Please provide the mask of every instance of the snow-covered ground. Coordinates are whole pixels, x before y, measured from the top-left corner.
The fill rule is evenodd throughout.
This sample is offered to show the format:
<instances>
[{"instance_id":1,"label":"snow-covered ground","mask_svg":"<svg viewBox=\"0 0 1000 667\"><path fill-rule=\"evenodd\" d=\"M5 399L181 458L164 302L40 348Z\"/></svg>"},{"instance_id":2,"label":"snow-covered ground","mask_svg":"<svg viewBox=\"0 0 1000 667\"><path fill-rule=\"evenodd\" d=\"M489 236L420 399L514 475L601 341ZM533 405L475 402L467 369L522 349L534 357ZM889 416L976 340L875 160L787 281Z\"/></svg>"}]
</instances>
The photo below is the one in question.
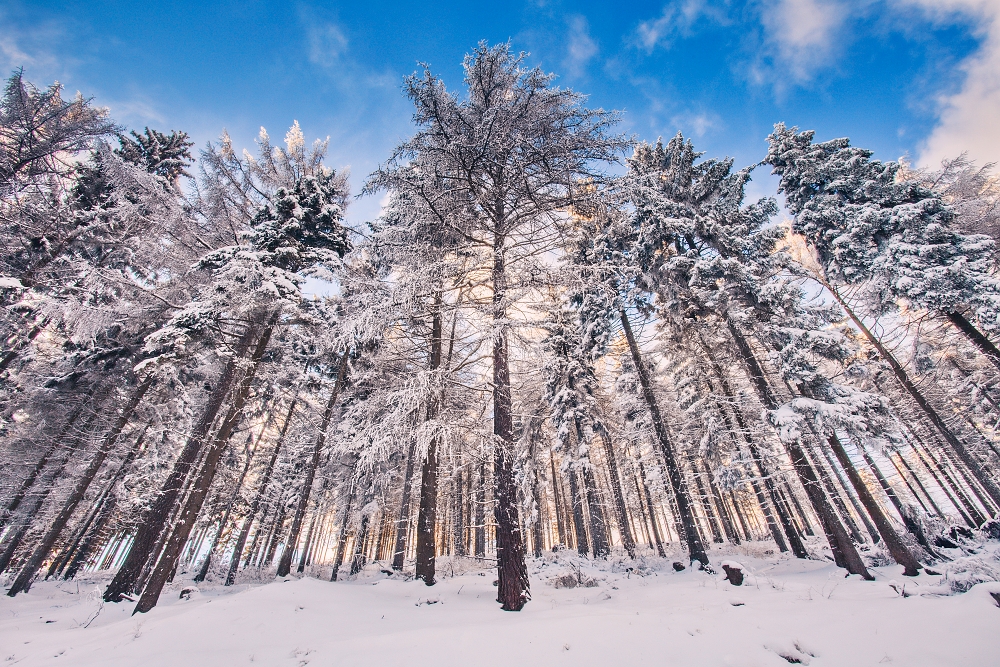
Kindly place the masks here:
<instances>
[{"instance_id":1,"label":"snow-covered ground","mask_svg":"<svg viewBox=\"0 0 1000 667\"><path fill-rule=\"evenodd\" d=\"M183 578L165 590L158 607L148 614L131 616L133 604L101 604L102 578L60 583L38 582L27 595L0 598L0 665L140 666L326 665L436 665L603 665L766 665L809 664L821 666L903 665L907 666L1000 665L1000 609L990 593L1000 593L998 582L981 583L962 595L941 595L940 577L925 574L906 580L897 566L877 568L875 582L865 582L825 562L734 554L748 574L742 587L731 586L722 572L673 571L669 559L592 563L565 552L531 562L533 600L519 613L503 613L495 602L494 573L464 559L453 568L446 560L439 562L440 583L432 587L370 567L355 580L332 583L312 577L228 588L206 585L182 598ZM588 584L569 588L552 585L556 581ZM723 555L713 551L713 562L721 563Z\"/></svg>"}]
</instances>

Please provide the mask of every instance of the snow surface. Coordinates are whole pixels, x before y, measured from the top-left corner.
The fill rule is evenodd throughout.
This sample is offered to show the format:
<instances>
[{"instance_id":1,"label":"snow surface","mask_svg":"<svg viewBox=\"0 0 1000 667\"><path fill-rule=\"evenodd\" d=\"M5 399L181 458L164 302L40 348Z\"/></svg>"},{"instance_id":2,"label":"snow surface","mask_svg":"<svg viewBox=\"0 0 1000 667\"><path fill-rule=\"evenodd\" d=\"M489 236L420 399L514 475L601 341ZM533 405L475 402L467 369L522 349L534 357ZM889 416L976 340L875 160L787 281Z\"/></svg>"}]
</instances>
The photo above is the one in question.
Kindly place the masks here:
<instances>
[{"instance_id":1,"label":"snow surface","mask_svg":"<svg viewBox=\"0 0 1000 667\"><path fill-rule=\"evenodd\" d=\"M97 666L362 665L604 665L772 665L800 664L857 666L894 664L907 666L992 665L1000 663L1000 609L989 593L1000 593L1000 582L980 583L963 595L940 595L939 576L904 578L898 566L876 568L876 582L865 582L826 562L738 554L747 576L743 587L733 587L719 574L688 569L675 574L669 558L594 563L563 551L531 562L533 600L519 613L502 613L495 601L494 572L466 558L452 566L445 558L439 561L440 582L432 588L398 575L387 576L374 564L354 580L334 583L310 577L228 588L208 584L182 598L178 593L192 584L181 580L168 587L153 612L132 616L132 603L101 604L101 590L108 577L93 577L71 582L38 582L28 594L0 598L0 664ZM575 578L580 585L557 588L550 582Z\"/></svg>"}]
</instances>

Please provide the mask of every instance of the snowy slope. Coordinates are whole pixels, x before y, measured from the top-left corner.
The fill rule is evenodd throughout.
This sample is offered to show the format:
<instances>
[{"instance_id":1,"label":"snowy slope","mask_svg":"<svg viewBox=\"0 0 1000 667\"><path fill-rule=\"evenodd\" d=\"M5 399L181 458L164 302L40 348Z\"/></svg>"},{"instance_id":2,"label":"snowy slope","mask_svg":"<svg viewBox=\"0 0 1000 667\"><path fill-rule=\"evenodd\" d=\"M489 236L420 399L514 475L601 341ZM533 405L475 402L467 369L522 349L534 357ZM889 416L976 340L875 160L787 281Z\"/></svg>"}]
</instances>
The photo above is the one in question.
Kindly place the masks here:
<instances>
[{"instance_id":1,"label":"snowy slope","mask_svg":"<svg viewBox=\"0 0 1000 667\"><path fill-rule=\"evenodd\" d=\"M622 569L635 563L601 563L600 568L564 553L532 564L533 601L520 613L503 613L495 602L492 570L473 570L451 577L447 562L438 569L446 574L435 587L384 575L374 565L354 581L331 583L314 577L224 589L210 585L179 600L183 580L166 589L160 605L148 614L131 616L132 604L100 605L100 581L36 584L29 594L0 600L0 660L5 665L142 666L315 665L700 665L786 665L795 660L802 664L855 666L892 664L909 666L988 665L1000 663L1000 610L988 592L1000 592L1000 583L982 583L963 595L930 595L938 578L926 575L904 581L897 567L878 568L876 582L863 582L824 562L740 557L748 575L743 587L733 587L720 575L693 571L673 572L666 560L648 560L631 573ZM560 577L591 583L592 587L557 588L550 583ZM894 579L906 584L907 598L890 585Z\"/></svg>"}]
</instances>

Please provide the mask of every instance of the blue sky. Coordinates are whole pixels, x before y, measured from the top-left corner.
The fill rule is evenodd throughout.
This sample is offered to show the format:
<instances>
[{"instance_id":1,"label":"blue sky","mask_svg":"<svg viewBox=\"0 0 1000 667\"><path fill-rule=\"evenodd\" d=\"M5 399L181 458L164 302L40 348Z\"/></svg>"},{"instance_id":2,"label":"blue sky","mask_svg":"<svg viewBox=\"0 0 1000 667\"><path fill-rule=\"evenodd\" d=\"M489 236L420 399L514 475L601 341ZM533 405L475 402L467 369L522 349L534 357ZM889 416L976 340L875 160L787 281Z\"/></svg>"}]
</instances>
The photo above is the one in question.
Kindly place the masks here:
<instances>
[{"instance_id":1,"label":"blue sky","mask_svg":"<svg viewBox=\"0 0 1000 667\"><path fill-rule=\"evenodd\" d=\"M499 3L469 2L175 2L144 5L120 2L23 2L0 0L0 68L24 67L28 79L40 85L56 79L111 108L113 117L129 127L186 130L201 146L227 128L237 145L250 147L261 125L277 139L298 119L308 139L330 136L330 166L352 168L354 190L400 139L411 133L410 108L400 92L401 78L425 61L454 88L461 86L461 58L478 40L505 41L531 53L530 62L559 75L559 84L589 95L591 105L625 110L623 129L649 141L681 131L710 156L732 155L740 166L760 160L772 123L780 121L816 130L820 139L846 135L884 160L904 156L930 164L968 149L979 162L1000 160L1000 0L761 0L749 2L564 2L552 0ZM349 217L363 219L377 212L377 201L360 201ZM761 173L752 194L767 194L774 184Z\"/></svg>"}]
</instances>

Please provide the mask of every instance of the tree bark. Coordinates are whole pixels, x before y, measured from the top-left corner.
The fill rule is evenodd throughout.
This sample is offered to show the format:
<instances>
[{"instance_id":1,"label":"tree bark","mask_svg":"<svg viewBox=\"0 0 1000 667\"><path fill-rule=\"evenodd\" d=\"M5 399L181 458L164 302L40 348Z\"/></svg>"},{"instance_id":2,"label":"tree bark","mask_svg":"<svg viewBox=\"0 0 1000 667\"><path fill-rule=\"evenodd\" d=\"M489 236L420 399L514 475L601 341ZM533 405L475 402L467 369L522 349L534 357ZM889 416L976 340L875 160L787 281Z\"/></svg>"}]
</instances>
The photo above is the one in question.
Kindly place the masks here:
<instances>
[{"instance_id":1,"label":"tree bark","mask_svg":"<svg viewBox=\"0 0 1000 667\"><path fill-rule=\"evenodd\" d=\"M346 503L338 538L338 543L331 576L331 581L334 582L338 580L339 569L343 562L345 555L347 540L347 529L349 524L350 514L356 490L356 484L352 479Z\"/></svg>"},{"instance_id":2,"label":"tree bark","mask_svg":"<svg viewBox=\"0 0 1000 667\"><path fill-rule=\"evenodd\" d=\"M842 307L845 312L877 351L884 361L888 363L897 380L936 428L983 487L994 503L1000 506L1000 487L992 479L992 472L988 465L979 463L960 440L952 431L909 378L907 373L895 358L846 303L837 290L821 279L822 283ZM990 354L990 359L996 363L995 358Z\"/></svg>"},{"instance_id":3,"label":"tree bark","mask_svg":"<svg viewBox=\"0 0 1000 667\"><path fill-rule=\"evenodd\" d=\"M829 503L823 492L816 474L802 450L798 442L785 442L784 445L792 461L793 466L827 534L834 555L851 574L858 574L867 580L875 579L867 570L856 548ZM777 409L778 405L761 367L744 337L736 328L732 321L727 317L726 322L738 350L746 366L747 373L764 407L769 410Z\"/></svg>"},{"instance_id":4,"label":"tree bark","mask_svg":"<svg viewBox=\"0 0 1000 667\"><path fill-rule=\"evenodd\" d=\"M514 450L511 387L509 369L508 328L506 306L507 279L504 250L505 241L501 236L494 241L494 262L492 271L493 295L493 399L494 455L494 514L497 525L496 530L498 573L498 600L505 611L520 611L530 598L530 586L525 560L525 550L518 517L516 484L514 477Z\"/></svg>"},{"instance_id":5,"label":"tree bark","mask_svg":"<svg viewBox=\"0 0 1000 667\"><path fill-rule=\"evenodd\" d=\"M340 360L336 382L326 405L320 428L307 469L299 499L295 512L287 545L282 554L277 571L276 576L281 577L287 576L290 572L293 553L297 544L302 523L305 514L323 447L325 443L327 431L339 393L345 380L349 353L345 350Z\"/></svg>"},{"instance_id":6,"label":"tree bark","mask_svg":"<svg viewBox=\"0 0 1000 667\"><path fill-rule=\"evenodd\" d=\"M957 311L947 312L946 316L952 324L962 332L999 370L1000 368L1000 350L963 315Z\"/></svg>"},{"instance_id":7,"label":"tree bark","mask_svg":"<svg viewBox=\"0 0 1000 667\"><path fill-rule=\"evenodd\" d=\"M176 569L181 551L188 538L207 495L216 472L219 460L234 429L241 417L257 369L269 343L277 315L268 315L268 321L258 339L242 381L236 391L230 408L206 455L199 477L195 482L188 499L178 517L175 528L166 542L162 553L145 586L133 613L146 613L155 606L163 587Z\"/></svg>"},{"instance_id":8,"label":"tree bark","mask_svg":"<svg viewBox=\"0 0 1000 667\"><path fill-rule=\"evenodd\" d=\"M241 364L260 330L256 325L250 324L235 346L232 357L226 365L199 419L152 506L140 524L124 562L106 589L103 598L106 602L120 602L123 595L133 591L165 527L166 521L173 510L183 489L185 481L196 463L209 435L210 430L224 401L238 378Z\"/></svg>"},{"instance_id":9,"label":"tree bark","mask_svg":"<svg viewBox=\"0 0 1000 667\"><path fill-rule=\"evenodd\" d=\"M400 510L396 528L396 533L392 564L392 570L401 571L404 567L406 548L406 539L410 523L411 488L416 444L415 438L411 438L404 475Z\"/></svg>"},{"instance_id":10,"label":"tree bark","mask_svg":"<svg viewBox=\"0 0 1000 667\"><path fill-rule=\"evenodd\" d=\"M572 504L572 518L574 526L577 550L580 555L587 556L590 551L583 508L583 500L580 492L577 473L574 469L570 468L569 475L570 492Z\"/></svg>"},{"instance_id":11,"label":"tree bark","mask_svg":"<svg viewBox=\"0 0 1000 667\"><path fill-rule=\"evenodd\" d=\"M630 558L634 559L636 555L635 550L635 541L629 526L627 511L617 462L610 438L605 429L601 428L599 433L604 449L610 475L610 484L615 505L615 513L620 535L622 540L622 544Z\"/></svg>"},{"instance_id":12,"label":"tree bark","mask_svg":"<svg viewBox=\"0 0 1000 667\"><path fill-rule=\"evenodd\" d=\"M828 437L828 441L841 466L846 473L860 500L875 524L885 544L896 562L904 567L904 576L918 576L920 565L912 554L906 547L871 493L851 461L839 438L834 434Z\"/></svg>"},{"instance_id":13,"label":"tree bark","mask_svg":"<svg viewBox=\"0 0 1000 667\"><path fill-rule=\"evenodd\" d=\"M85 526L80 536L79 542L66 556L64 563L66 567L64 578L68 580L72 580L89 558L94 547L103 539L106 526L111 517L118 498L114 492L114 488L124 477L132 463L142 450L148 424L142 431L134 444L120 465L116 473L108 483L105 491L103 500L90 526ZM55 574L50 570L48 576Z\"/></svg>"},{"instance_id":14,"label":"tree bark","mask_svg":"<svg viewBox=\"0 0 1000 667\"><path fill-rule=\"evenodd\" d=\"M621 310L619 315L631 354L640 382L660 448L666 462L669 481L676 500L684 533L682 537L686 541L690 559L699 561L703 566L708 564L709 560L697 529L689 495L673 451L673 447L662 419L647 370L643 362L626 312Z\"/></svg>"},{"instance_id":15,"label":"tree bark","mask_svg":"<svg viewBox=\"0 0 1000 667\"><path fill-rule=\"evenodd\" d=\"M21 591L27 592L36 573L58 539L79 503L83 498L104 462L108 454L114 447L122 431L129 422L136 408L152 384L154 378L150 375L137 386L121 414L105 437L97 451L64 504L60 512L49 529L37 545L11 586L7 595L14 598Z\"/></svg>"},{"instance_id":16,"label":"tree bark","mask_svg":"<svg viewBox=\"0 0 1000 667\"><path fill-rule=\"evenodd\" d=\"M273 450L261 477L258 490L251 504L234 549L225 581L225 586L230 586L234 584L241 557L255 517L259 510L264 498L277 461L298 400L297 394L291 401Z\"/></svg>"},{"instance_id":17,"label":"tree bark","mask_svg":"<svg viewBox=\"0 0 1000 667\"><path fill-rule=\"evenodd\" d=\"M437 522L438 468L438 449L440 441L436 425L427 447L421 471L421 488L417 522L415 578L423 580L428 587L435 584L435 560L436 547L435 534ZM441 308L441 296L439 291L435 296L430 343L429 370L432 376L441 368L443 350L443 326ZM437 419L441 408L441 391L433 391L428 401L426 421L431 423Z\"/></svg>"}]
</instances>

